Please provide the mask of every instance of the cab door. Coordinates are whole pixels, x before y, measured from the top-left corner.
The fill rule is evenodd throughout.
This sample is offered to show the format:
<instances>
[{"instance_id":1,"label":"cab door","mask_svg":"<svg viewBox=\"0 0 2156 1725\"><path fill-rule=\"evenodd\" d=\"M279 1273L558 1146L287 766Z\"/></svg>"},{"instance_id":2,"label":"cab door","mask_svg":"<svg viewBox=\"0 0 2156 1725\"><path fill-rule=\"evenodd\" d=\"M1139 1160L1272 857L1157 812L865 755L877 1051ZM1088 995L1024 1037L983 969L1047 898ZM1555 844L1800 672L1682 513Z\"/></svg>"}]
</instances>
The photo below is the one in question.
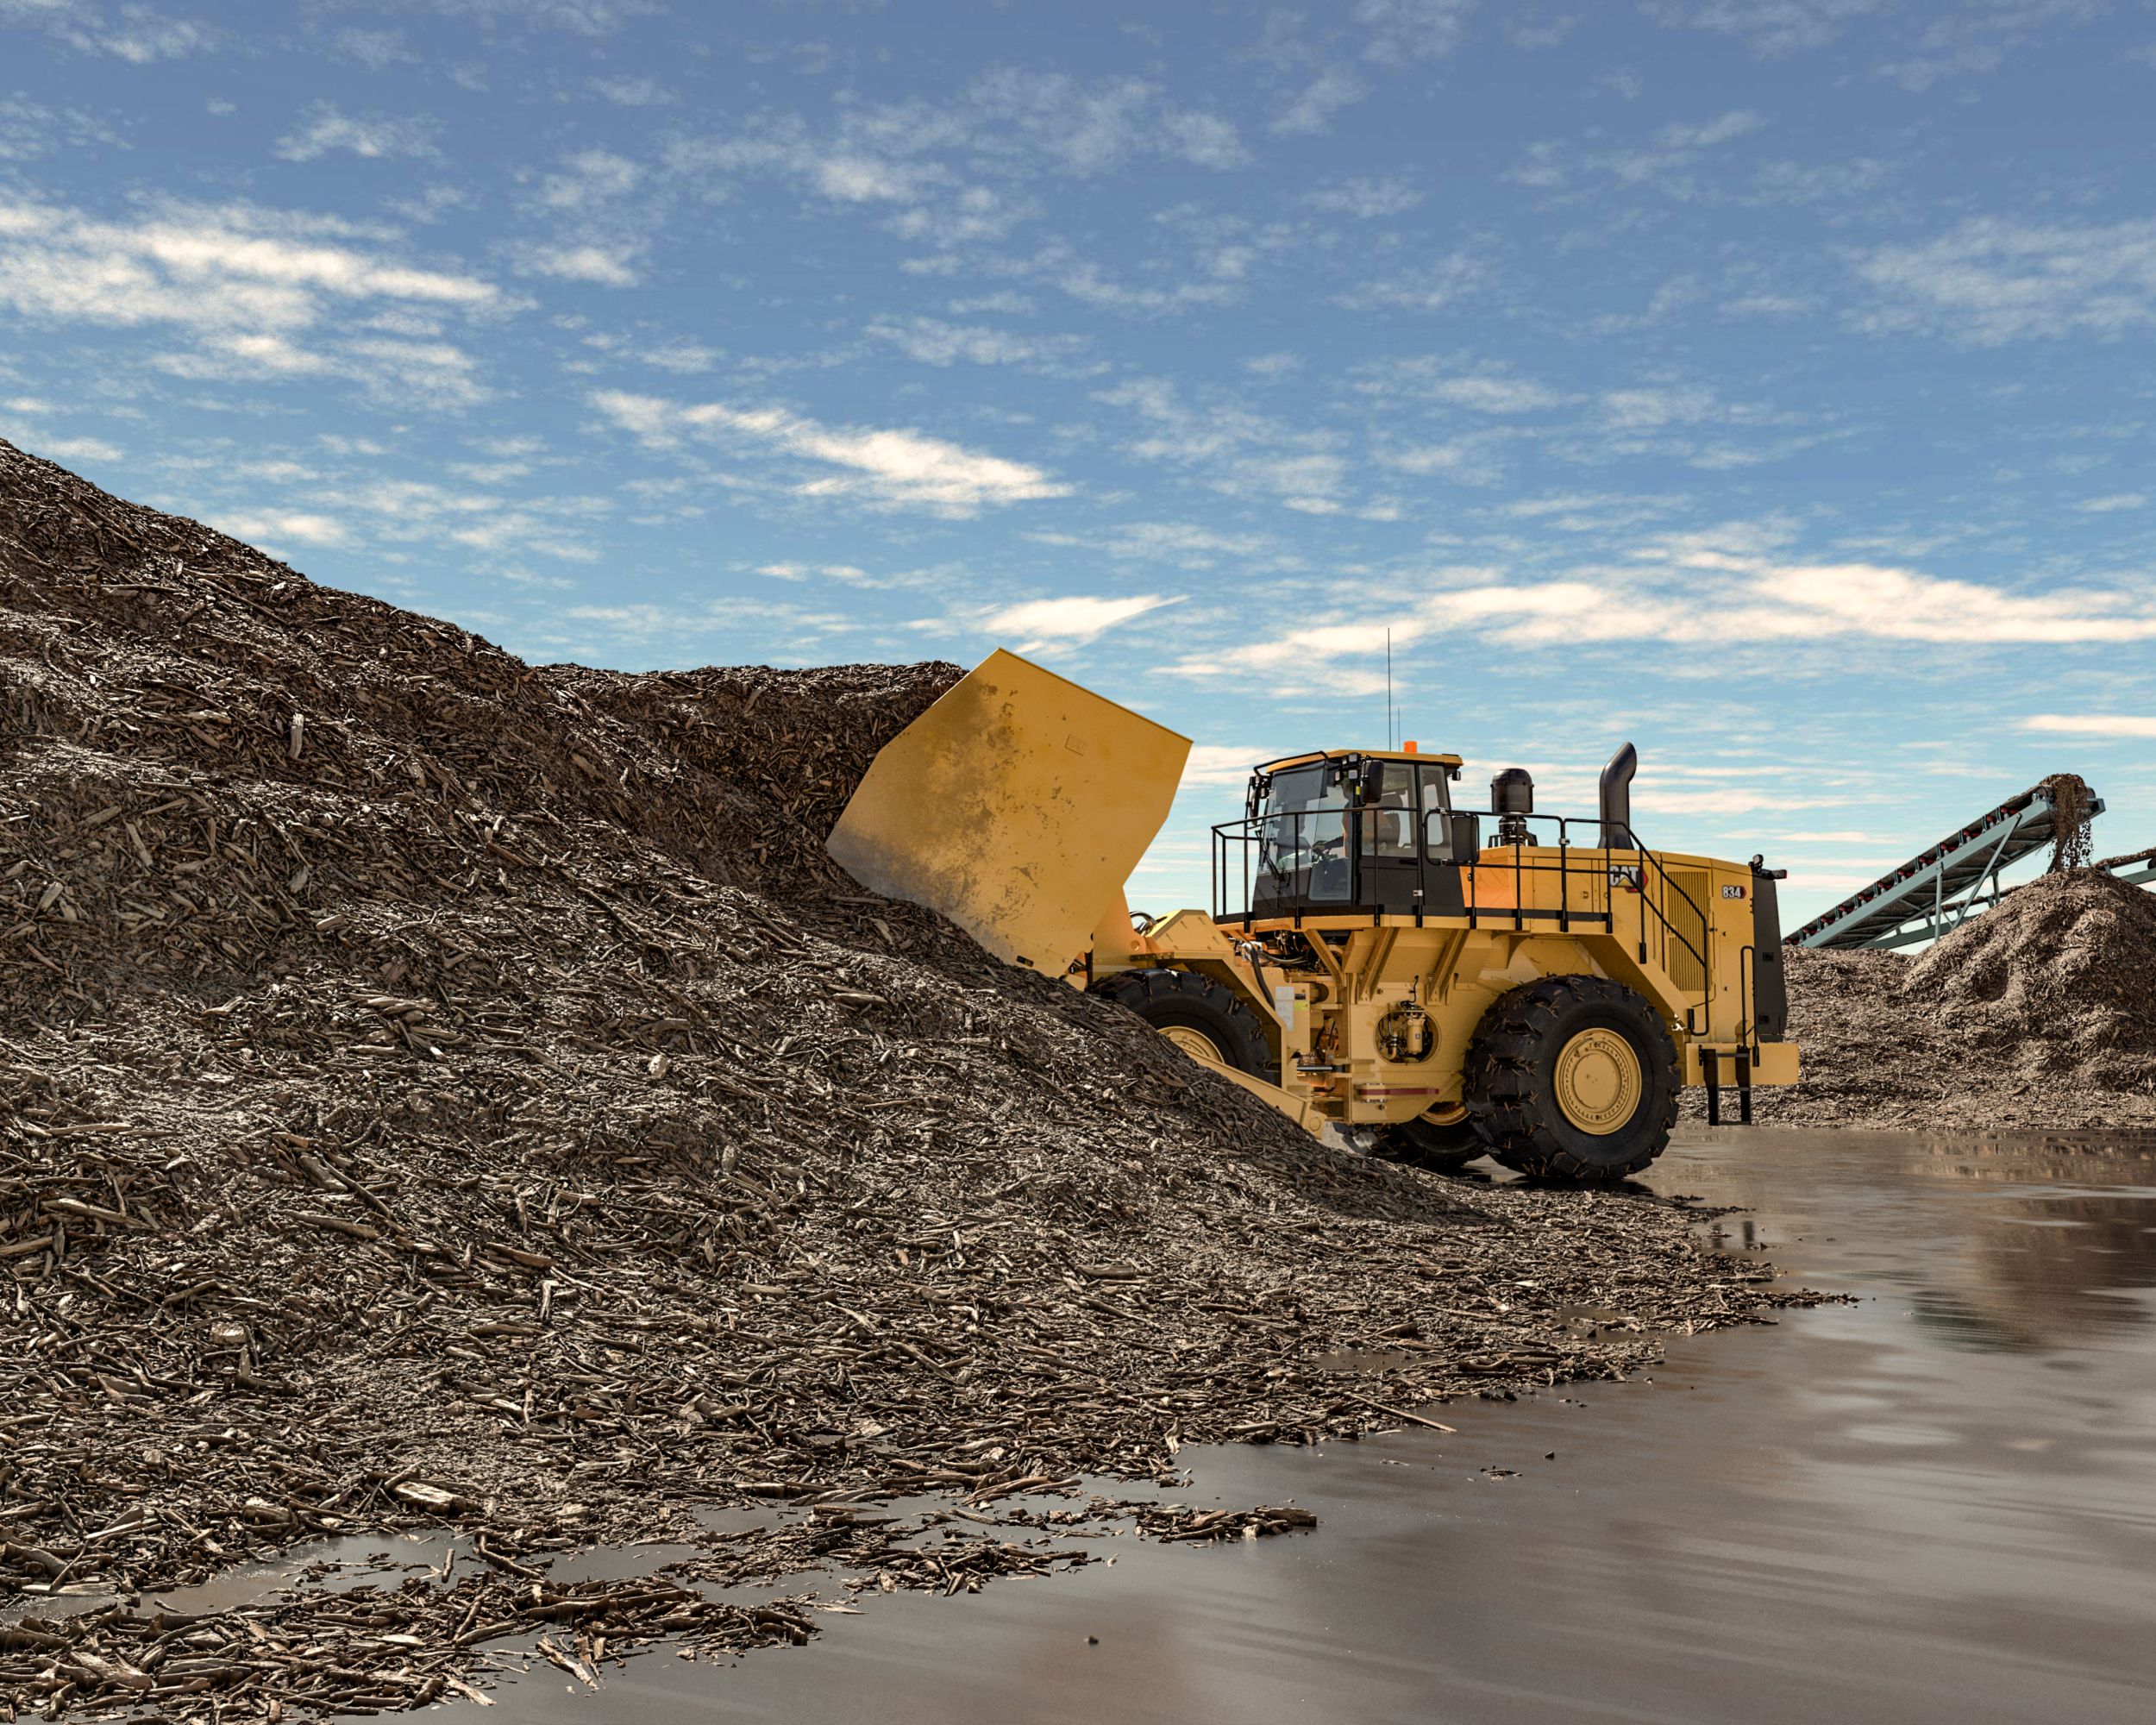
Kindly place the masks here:
<instances>
[{"instance_id":1,"label":"cab door","mask_svg":"<svg viewBox=\"0 0 2156 1725\"><path fill-rule=\"evenodd\" d=\"M1414 765L1407 762L1382 762L1365 778L1361 802L1353 818L1357 824L1358 873L1357 902L1360 907L1391 914L1413 914L1423 880L1418 843L1420 825Z\"/></svg>"}]
</instances>

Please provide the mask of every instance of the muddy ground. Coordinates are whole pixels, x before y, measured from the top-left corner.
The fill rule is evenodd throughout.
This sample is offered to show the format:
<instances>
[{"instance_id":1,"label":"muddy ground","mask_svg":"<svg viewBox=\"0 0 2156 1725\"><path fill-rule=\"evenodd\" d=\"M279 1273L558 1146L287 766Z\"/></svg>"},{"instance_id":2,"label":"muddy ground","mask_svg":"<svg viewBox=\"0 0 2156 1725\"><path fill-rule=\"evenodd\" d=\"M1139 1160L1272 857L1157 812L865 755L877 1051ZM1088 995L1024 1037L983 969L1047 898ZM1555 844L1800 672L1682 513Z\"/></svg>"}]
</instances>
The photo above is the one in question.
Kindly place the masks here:
<instances>
[{"instance_id":1,"label":"muddy ground","mask_svg":"<svg viewBox=\"0 0 2156 1725\"><path fill-rule=\"evenodd\" d=\"M544 1631L548 1656L586 1668L664 1634L718 1648L805 1637L813 1621L798 1603L716 1604L703 1584L846 1560L896 1586L954 1589L1043 1565L1042 1493L1087 1517L1086 1476L1172 1480L1186 1442L1304 1440L1388 1424L1432 1398L1631 1372L1658 1358L1659 1333L1753 1321L1775 1302L1769 1268L1708 1255L1683 1206L1645 1196L1467 1184L1326 1150L1106 1003L998 964L931 914L868 896L824 858L821 840L862 765L955 674L945 666L624 675L527 665L458 628L326 588L199 524L139 509L0 443L0 1700L16 1709L154 1708L170 1716L409 1706L487 1679L490 1647ZM425 1526L461 1530L473 1557L432 1584L323 1591L196 1620L155 1609L154 1593L322 1535ZM663 1573L573 1585L548 1576L563 1552L661 1538L702 1552ZM697 1511L780 1500L818 1506L813 1522L718 1536ZM1298 1525L1279 1508L1213 1518L1152 1511L1162 1536L1228 1537ZM926 1492L958 1506L932 1550L873 1506ZM1379 1354L1382 1370L1336 1371L1340 1351Z\"/></svg>"}]
</instances>

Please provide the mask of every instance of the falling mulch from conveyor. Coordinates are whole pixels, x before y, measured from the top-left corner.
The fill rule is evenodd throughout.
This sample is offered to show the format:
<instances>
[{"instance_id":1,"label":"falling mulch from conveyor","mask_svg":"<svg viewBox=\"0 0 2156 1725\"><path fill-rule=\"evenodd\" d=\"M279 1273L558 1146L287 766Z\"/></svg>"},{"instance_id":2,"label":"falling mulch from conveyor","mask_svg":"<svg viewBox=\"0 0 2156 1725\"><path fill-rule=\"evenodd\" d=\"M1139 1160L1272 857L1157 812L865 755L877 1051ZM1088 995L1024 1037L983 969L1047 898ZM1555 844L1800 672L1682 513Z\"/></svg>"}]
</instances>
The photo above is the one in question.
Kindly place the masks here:
<instances>
[{"instance_id":1,"label":"falling mulch from conveyor","mask_svg":"<svg viewBox=\"0 0 2156 1725\"><path fill-rule=\"evenodd\" d=\"M1803 1078L1796 1088L1755 1093L1761 1121L1850 1126L2047 1130L2156 1126L2156 896L2099 868L2072 868L2038 877L1913 957L1889 951L1786 950L1792 1036L1801 1047Z\"/></svg>"},{"instance_id":2,"label":"falling mulch from conveyor","mask_svg":"<svg viewBox=\"0 0 2156 1725\"><path fill-rule=\"evenodd\" d=\"M826 859L821 840L868 758L956 674L942 665L627 674L527 665L459 628L329 589L197 524L135 507L0 442L0 1698L16 1709L385 1709L485 1683L502 1647L588 1667L661 1635L737 1647L806 1634L799 1601L738 1611L699 1588L849 1562L894 1585L954 1587L1048 1564L1056 1527L1012 1507L1098 1476L1169 1482L1185 1444L1351 1435L1433 1397L1630 1372L1657 1357L1656 1332L1746 1322L1773 1302L1765 1270L1704 1251L1683 1208L1640 1197L1453 1182L1323 1149L1111 1005L995 963L930 913L868 896ZM207 1615L160 1609L156 1595L323 1536L436 1527L467 1540L462 1568L356 1595L310 1588ZM694 1570L589 1586L550 1579L558 1553L655 1539L697 1546ZM972 1543L962 1562L868 1508L927 1493L954 1500ZM815 1515L719 1536L709 1511L778 1501ZM1297 1526L1288 1509L1194 1529L1204 1538ZM1395 1363L1348 1376L1326 1357L1358 1349Z\"/></svg>"}]
</instances>

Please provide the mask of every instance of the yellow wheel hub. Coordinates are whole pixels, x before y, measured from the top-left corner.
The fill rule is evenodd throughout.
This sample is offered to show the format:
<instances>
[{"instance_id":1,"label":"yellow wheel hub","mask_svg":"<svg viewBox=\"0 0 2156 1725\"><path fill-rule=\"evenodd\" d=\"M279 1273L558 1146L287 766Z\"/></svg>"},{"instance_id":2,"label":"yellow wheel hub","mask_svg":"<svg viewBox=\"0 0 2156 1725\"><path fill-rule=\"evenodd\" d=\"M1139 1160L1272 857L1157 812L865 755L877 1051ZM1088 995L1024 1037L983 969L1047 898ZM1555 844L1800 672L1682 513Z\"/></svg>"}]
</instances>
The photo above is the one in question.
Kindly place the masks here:
<instances>
[{"instance_id":1,"label":"yellow wheel hub","mask_svg":"<svg viewBox=\"0 0 2156 1725\"><path fill-rule=\"evenodd\" d=\"M1554 1078L1555 1098L1561 1113L1573 1126L1591 1135L1608 1135L1623 1127L1636 1113L1644 1090L1643 1070L1634 1049L1622 1035L1604 1027L1581 1031L1566 1043L1557 1058Z\"/></svg>"},{"instance_id":2,"label":"yellow wheel hub","mask_svg":"<svg viewBox=\"0 0 2156 1725\"><path fill-rule=\"evenodd\" d=\"M1214 1041L1200 1031L1185 1026L1169 1026L1160 1027L1160 1033L1186 1054L1222 1063L1226 1063L1223 1052Z\"/></svg>"}]
</instances>

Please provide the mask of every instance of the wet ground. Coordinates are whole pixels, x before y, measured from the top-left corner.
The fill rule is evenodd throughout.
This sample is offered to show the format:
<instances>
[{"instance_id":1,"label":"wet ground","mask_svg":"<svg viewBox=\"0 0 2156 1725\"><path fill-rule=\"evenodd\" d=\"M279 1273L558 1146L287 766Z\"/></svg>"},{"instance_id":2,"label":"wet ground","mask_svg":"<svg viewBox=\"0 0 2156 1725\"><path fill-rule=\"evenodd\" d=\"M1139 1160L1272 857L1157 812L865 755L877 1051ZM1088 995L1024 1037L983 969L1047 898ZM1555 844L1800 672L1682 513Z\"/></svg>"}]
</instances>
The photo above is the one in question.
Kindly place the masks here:
<instances>
[{"instance_id":1,"label":"wet ground","mask_svg":"<svg viewBox=\"0 0 2156 1725\"><path fill-rule=\"evenodd\" d=\"M1119 1560L1052 1579L996 1584L977 1596L867 1596L864 1615L831 1619L819 1642L714 1669L651 1655L571 1696L551 1672L502 1690L492 1721L970 1722L1576 1721L2144 1721L2156 1714L2156 1139L1934 1138L1766 1130L1698 1136L1657 1165L1651 1184L1750 1211L1722 1220L1733 1250L1766 1250L1795 1279L1858 1300L1788 1315L1777 1328L1678 1340L1651 1383L1557 1389L1515 1404L1467 1402L1434 1410L1457 1435L1420 1431L1313 1451L1238 1447L1195 1453L1194 1504L1300 1502L1322 1518L1317 1534L1212 1550L1104 1542Z\"/></svg>"}]
</instances>

